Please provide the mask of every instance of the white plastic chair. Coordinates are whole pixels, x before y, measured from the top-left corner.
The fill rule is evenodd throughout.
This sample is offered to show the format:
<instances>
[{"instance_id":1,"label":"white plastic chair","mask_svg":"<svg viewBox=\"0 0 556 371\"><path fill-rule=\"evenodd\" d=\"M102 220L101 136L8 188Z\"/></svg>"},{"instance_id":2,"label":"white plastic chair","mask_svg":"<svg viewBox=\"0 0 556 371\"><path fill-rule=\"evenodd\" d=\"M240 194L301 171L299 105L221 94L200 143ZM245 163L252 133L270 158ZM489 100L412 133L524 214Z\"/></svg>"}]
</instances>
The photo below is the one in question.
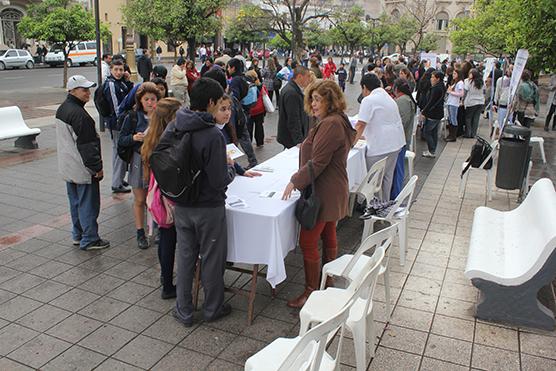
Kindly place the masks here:
<instances>
[{"instance_id":1,"label":"white plastic chair","mask_svg":"<svg viewBox=\"0 0 556 371\"><path fill-rule=\"evenodd\" d=\"M408 165L408 172L410 179L413 175L414 171L414 166L415 152L407 150L406 149L405 156L406 161L407 159Z\"/></svg>"},{"instance_id":2,"label":"white plastic chair","mask_svg":"<svg viewBox=\"0 0 556 371\"><path fill-rule=\"evenodd\" d=\"M380 231L373 234L365 239L361 244L355 254L345 254L338 258L324 265L322 269L322 277L320 289L324 289L327 277L342 277L349 282L353 281L362 271L368 264L370 257L363 254L367 251L380 244L384 249L386 253L386 259L383 260L379 275L384 276L385 294L387 321L390 320L391 311L390 298L389 261L390 252L389 248L394 237L397 231L398 225L394 224Z\"/></svg>"},{"instance_id":3,"label":"white plastic chair","mask_svg":"<svg viewBox=\"0 0 556 371\"><path fill-rule=\"evenodd\" d=\"M463 198L465 191L465 185L467 181L470 172L474 170L483 170L487 172L487 185L486 183L488 201L492 201L492 193L493 189L495 165L493 156L494 156L498 148L498 140L491 143L492 151L478 168L469 167L468 171L462 176L460 180L459 193L460 198ZM484 167L491 158L493 158L493 163L490 169L484 169ZM462 166L462 171L465 169L468 163L463 161Z\"/></svg>"},{"instance_id":4,"label":"white plastic chair","mask_svg":"<svg viewBox=\"0 0 556 371\"><path fill-rule=\"evenodd\" d=\"M373 199L374 196L380 192L384 175L386 162L387 158L386 157L373 164L365 177L362 181L357 190L350 194L349 207L348 212L350 217L352 215L354 206L357 196L363 196L366 200L368 202Z\"/></svg>"},{"instance_id":5,"label":"white plastic chair","mask_svg":"<svg viewBox=\"0 0 556 371\"><path fill-rule=\"evenodd\" d=\"M356 300L350 311L346 323L347 327L352 331L354 339L357 370L366 370L366 341L369 339L370 353L374 355L374 324L372 299L378 276L381 271L385 253L384 246L378 246L372 235L369 239L371 245L377 246L372 256L362 260L351 260L345 270L347 276L356 272L351 268L359 264L358 274L350 275L354 278L346 289L330 288L313 292L303 307L300 312L300 334L305 334L311 325L325 321L333 315L355 296ZM391 242L392 237L388 240Z\"/></svg>"},{"instance_id":6,"label":"white plastic chair","mask_svg":"<svg viewBox=\"0 0 556 371\"><path fill-rule=\"evenodd\" d=\"M419 110L417 107L417 112L415 116L412 130L412 134L408 149L409 150L414 153L416 152L416 134L419 122Z\"/></svg>"},{"instance_id":7,"label":"white plastic chair","mask_svg":"<svg viewBox=\"0 0 556 371\"><path fill-rule=\"evenodd\" d=\"M392 224L398 223L399 251L399 263L402 267L405 263L405 258L408 241L407 232L407 219L409 216L409 210L412 204L414 191L418 177L417 175L413 175L405 186L395 200L395 203L386 217L371 216L369 219L365 219L363 231L361 240L364 241L373 231L375 221L387 221Z\"/></svg>"},{"instance_id":8,"label":"white plastic chair","mask_svg":"<svg viewBox=\"0 0 556 371\"><path fill-rule=\"evenodd\" d=\"M336 311L326 318L317 326L294 338L278 338L245 361L245 371L296 371L300 370L317 371L324 370L329 371L338 370L340 366L340 358L343 341L344 329L350 310L356 302L356 297L354 292L350 297L351 300L344 301L342 306L336 307ZM325 349L329 338L334 336L338 329L341 328L338 346L334 359Z\"/></svg>"},{"instance_id":9,"label":"white plastic chair","mask_svg":"<svg viewBox=\"0 0 556 371\"><path fill-rule=\"evenodd\" d=\"M544 148L544 138L540 137L530 137L530 142L534 144L537 144L541 153L541 157L544 165L545 164L547 163Z\"/></svg>"}]
</instances>

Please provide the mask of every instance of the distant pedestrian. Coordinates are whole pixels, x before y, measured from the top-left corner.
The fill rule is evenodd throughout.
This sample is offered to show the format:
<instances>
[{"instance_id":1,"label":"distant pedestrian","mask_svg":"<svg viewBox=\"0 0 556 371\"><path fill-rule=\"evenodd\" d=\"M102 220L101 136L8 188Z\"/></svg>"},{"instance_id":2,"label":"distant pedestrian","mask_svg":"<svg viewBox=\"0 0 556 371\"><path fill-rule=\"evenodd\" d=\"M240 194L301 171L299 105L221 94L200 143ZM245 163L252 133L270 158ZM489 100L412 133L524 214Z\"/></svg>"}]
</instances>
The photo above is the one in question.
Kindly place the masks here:
<instances>
[{"instance_id":1,"label":"distant pedestrian","mask_svg":"<svg viewBox=\"0 0 556 371\"><path fill-rule=\"evenodd\" d=\"M356 71L357 65L357 56L354 54L353 54L350 61L349 70L349 83L352 84L354 83L354 79Z\"/></svg>"},{"instance_id":2,"label":"distant pedestrian","mask_svg":"<svg viewBox=\"0 0 556 371\"><path fill-rule=\"evenodd\" d=\"M182 45L181 47L180 45L179 52L180 57L184 58L185 51Z\"/></svg>"},{"instance_id":3,"label":"distant pedestrian","mask_svg":"<svg viewBox=\"0 0 556 371\"><path fill-rule=\"evenodd\" d=\"M187 61L185 65L186 67L186 75L188 83L188 93L190 93L193 85L197 79L198 80L200 78L200 74L196 69L195 65L193 61L189 60L190 61Z\"/></svg>"},{"instance_id":4,"label":"distant pedestrian","mask_svg":"<svg viewBox=\"0 0 556 371\"><path fill-rule=\"evenodd\" d=\"M464 83L465 94L464 98L465 114L465 138L474 138L477 134L479 123L481 113L483 109L485 100L483 91L484 83L482 78L478 70L473 67L469 72L468 77Z\"/></svg>"},{"instance_id":5,"label":"distant pedestrian","mask_svg":"<svg viewBox=\"0 0 556 371\"><path fill-rule=\"evenodd\" d=\"M266 67L262 69L263 84L264 84L268 92L269 97L272 102L274 92L274 81L276 77L277 70L275 62L273 58L269 58L268 62Z\"/></svg>"},{"instance_id":6,"label":"distant pedestrian","mask_svg":"<svg viewBox=\"0 0 556 371\"><path fill-rule=\"evenodd\" d=\"M137 68L138 74L142 77L143 81L144 82L148 82L150 79L151 73L153 69L152 61L151 60L149 51L147 49L143 49L142 53L144 53L138 59L137 64Z\"/></svg>"},{"instance_id":7,"label":"distant pedestrian","mask_svg":"<svg viewBox=\"0 0 556 371\"><path fill-rule=\"evenodd\" d=\"M448 125L449 134L445 141L449 142L455 142L457 137L458 119L458 111L461 104L464 93L464 86L463 77L460 70L453 70L451 84L452 85L448 86L446 104L448 111L449 127Z\"/></svg>"},{"instance_id":8,"label":"distant pedestrian","mask_svg":"<svg viewBox=\"0 0 556 371\"><path fill-rule=\"evenodd\" d=\"M157 63L161 63L162 53L162 48L158 45L155 52L156 52L157 56Z\"/></svg>"},{"instance_id":9,"label":"distant pedestrian","mask_svg":"<svg viewBox=\"0 0 556 371\"><path fill-rule=\"evenodd\" d=\"M323 76L324 79L329 79L334 80L337 67L334 62L332 57L328 57L327 63L325 66Z\"/></svg>"},{"instance_id":10,"label":"distant pedestrian","mask_svg":"<svg viewBox=\"0 0 556 371\"><path fill-rule=\"evenodd\" d=\"M102 82L104 82L110 75L110 66L112 59L112 55L110 54L103 54L102 57L101 67L102 77Z\"/></svg>"},{"instance_id":11,"label":"distant pedestrian","mask_svg":"<svg viewBox=\"0 0 556 371\"><path fill-rule=\"evenodd\" d=\"M338 75L338 83L343 93L345 91L346 82L348 74L346 70L345 71L345 67L344 63L341 63L339 68L336 72L336 75Z\"/></svg>"},{"instance_id":12,"label":"distant pedestrian","mask_svg":"<svg viewBox=\"0 0 556 371\"><path fill-rule=\"evenodd\" d=\"M170 83L175 98L179 100L183 104L188 107L189 105L188 82L186 71L185 61L181 56L173 67L171 71L171 78Z\"/></svg>"},{"instance_id":13,"label":"distant pedestrian","mask_svg":"<svg viewBox=\"0 0 556 371\"><path fill-rule=\"evenodd\" d=\"M308 70L312 71L317 79L321 79L323 78L323 74L321 68L319 67L318 60L316 57L311 57L309 61L310 66Z\"/></svg>"},{"instance_id":14,"label":"distant pedestrian","mask_svg":"<svg viewBox=\"0 0 556 371\"><path fill-rule=\"evenodd\" d=\"M444 74L440 71L435 71L431 74L430 81L431 87L425 104L421 112L422 117L424 121L423 126L424 136L427 142L428 150L423 152L421 156L431 158L436 157L436 152L438 140L438 130L440 126L440 122L444 116L444 103L445 87L443 82Z\"/></svg>"},{"instance_id":15,"label":"distant pedestrian","mask_svg":"<svg viewBox=\"0 0 556 371\"><path fill-rule=\"evenodd\" d=\"M539 112L539 95L538 88L535 83L531 79L531 73L529 70L525 69L522 74L522 78L517 90L517 95L516 116L521 125L530 128L534 121Z\"/></svg>"},{"instance_id":16,"label":"distant pedestrian","mask_svg":"<svg viewBox=\"0 0 556 371\"><path fill-rule=\"evenodd\" d=\"M544 130L547 131L549 130L549 124L554 114L554 116L552 127L552 131L556 130L556 116L554 113L556 110L556 74L552 74L549 87L550 92L547 104L551 102L546 118ZM549 98L552 96L552 99Z\"/></svg>"},{"instance_id":17,"label":"distant pedestrian","mask_svg":"<svg viewBox=\"0 0 556 371\"><path fill-rule=\"evenodd\" d=\"M90 100L90 88L95 87L95 83L87 80L84 76L76 75L69 78L67 86L69 93L66 99L56 112L56 123L57 151L59 170L65 182L70 206L73 245L80 246L81 250L92 250L106 248L110 246L109 242L99 237L97 220L100 210L100 192L99 183L104 177L101 153L101 142L95 127L95 121L84 108L85 104Z\"/></svg>"}]
</instances>

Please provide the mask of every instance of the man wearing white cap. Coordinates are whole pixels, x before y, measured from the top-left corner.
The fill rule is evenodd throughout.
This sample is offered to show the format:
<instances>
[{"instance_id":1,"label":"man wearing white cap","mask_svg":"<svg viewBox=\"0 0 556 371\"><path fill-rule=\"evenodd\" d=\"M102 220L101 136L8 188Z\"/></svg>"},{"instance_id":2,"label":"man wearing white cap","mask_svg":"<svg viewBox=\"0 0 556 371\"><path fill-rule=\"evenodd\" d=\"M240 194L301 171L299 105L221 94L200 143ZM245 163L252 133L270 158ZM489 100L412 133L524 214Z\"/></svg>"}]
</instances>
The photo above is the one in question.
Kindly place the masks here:
<instances>
[{"instance_id":1,"label":"man wearing white cap","mask_svg":"<svg viewBox=\"0 0 556 371\"><path fill-rule=\"evenodd\" d=\"M66 99L56 111L57 150L59 170L66 183L72 222L72 232L73 244L83 250L93 250L105 248L110 246L109 242L101 239L98 234L98 225L97 220L100 210L100 198L99 183L103 177L100 139L95 127L95 122L84 108L91 95L90 88L95 87L95 83L88 80L83 76L76 75L69 78L67 86L69 93Z\"/></svg>"}]
</instances>

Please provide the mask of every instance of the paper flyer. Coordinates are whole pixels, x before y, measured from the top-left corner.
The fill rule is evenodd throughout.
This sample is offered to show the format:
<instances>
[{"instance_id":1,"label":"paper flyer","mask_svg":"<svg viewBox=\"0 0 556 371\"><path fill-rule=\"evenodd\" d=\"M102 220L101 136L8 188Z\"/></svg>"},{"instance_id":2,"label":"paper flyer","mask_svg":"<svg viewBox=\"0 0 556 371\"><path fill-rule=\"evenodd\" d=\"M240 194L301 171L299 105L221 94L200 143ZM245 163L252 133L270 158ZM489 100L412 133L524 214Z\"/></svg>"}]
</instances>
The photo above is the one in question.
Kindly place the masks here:
<instances>
[{"instance_id":1,"label":"paper flyer","mask_svg":"<svg viewBox=\"0 0 556 371\"><path fill-rule=\"evenodd\" d=\"M244 154L235 144L231 143L226 146L227 155L233 160L242 156L244 156Z\"/></svg>"}]
</instances>

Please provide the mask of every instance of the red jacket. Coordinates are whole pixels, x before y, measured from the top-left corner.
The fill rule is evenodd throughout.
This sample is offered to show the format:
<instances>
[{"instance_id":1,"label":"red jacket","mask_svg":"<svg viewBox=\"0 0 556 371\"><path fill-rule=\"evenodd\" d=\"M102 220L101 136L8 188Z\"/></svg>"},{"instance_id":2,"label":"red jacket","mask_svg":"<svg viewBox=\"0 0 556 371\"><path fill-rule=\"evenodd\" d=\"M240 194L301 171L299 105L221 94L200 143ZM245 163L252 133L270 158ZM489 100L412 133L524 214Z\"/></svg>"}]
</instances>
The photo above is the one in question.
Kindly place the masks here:
<instances>
[{"instance_id":1,"label":"red jacket","mask_svg":"<svg viewBox=\"0 0 556 371\"><path fill-rule=\"evenodd\" d=\"M191 92L192 87L195 81L200 78L200 75L194 66L193 70L188 70L186 71L186 75L188 82L188 92Z\"/></svg>"},{"instance_id":2,"label":"red jacket","mask_svg":"<svg viewBox=\"0 0 556 371\"><path fill-rule=\"evenodd\" d=\"M334 62L329 62L325 65L324 72L324 79L333 79L335 75L337 68Z\"/></svg>"}]
</instances>

